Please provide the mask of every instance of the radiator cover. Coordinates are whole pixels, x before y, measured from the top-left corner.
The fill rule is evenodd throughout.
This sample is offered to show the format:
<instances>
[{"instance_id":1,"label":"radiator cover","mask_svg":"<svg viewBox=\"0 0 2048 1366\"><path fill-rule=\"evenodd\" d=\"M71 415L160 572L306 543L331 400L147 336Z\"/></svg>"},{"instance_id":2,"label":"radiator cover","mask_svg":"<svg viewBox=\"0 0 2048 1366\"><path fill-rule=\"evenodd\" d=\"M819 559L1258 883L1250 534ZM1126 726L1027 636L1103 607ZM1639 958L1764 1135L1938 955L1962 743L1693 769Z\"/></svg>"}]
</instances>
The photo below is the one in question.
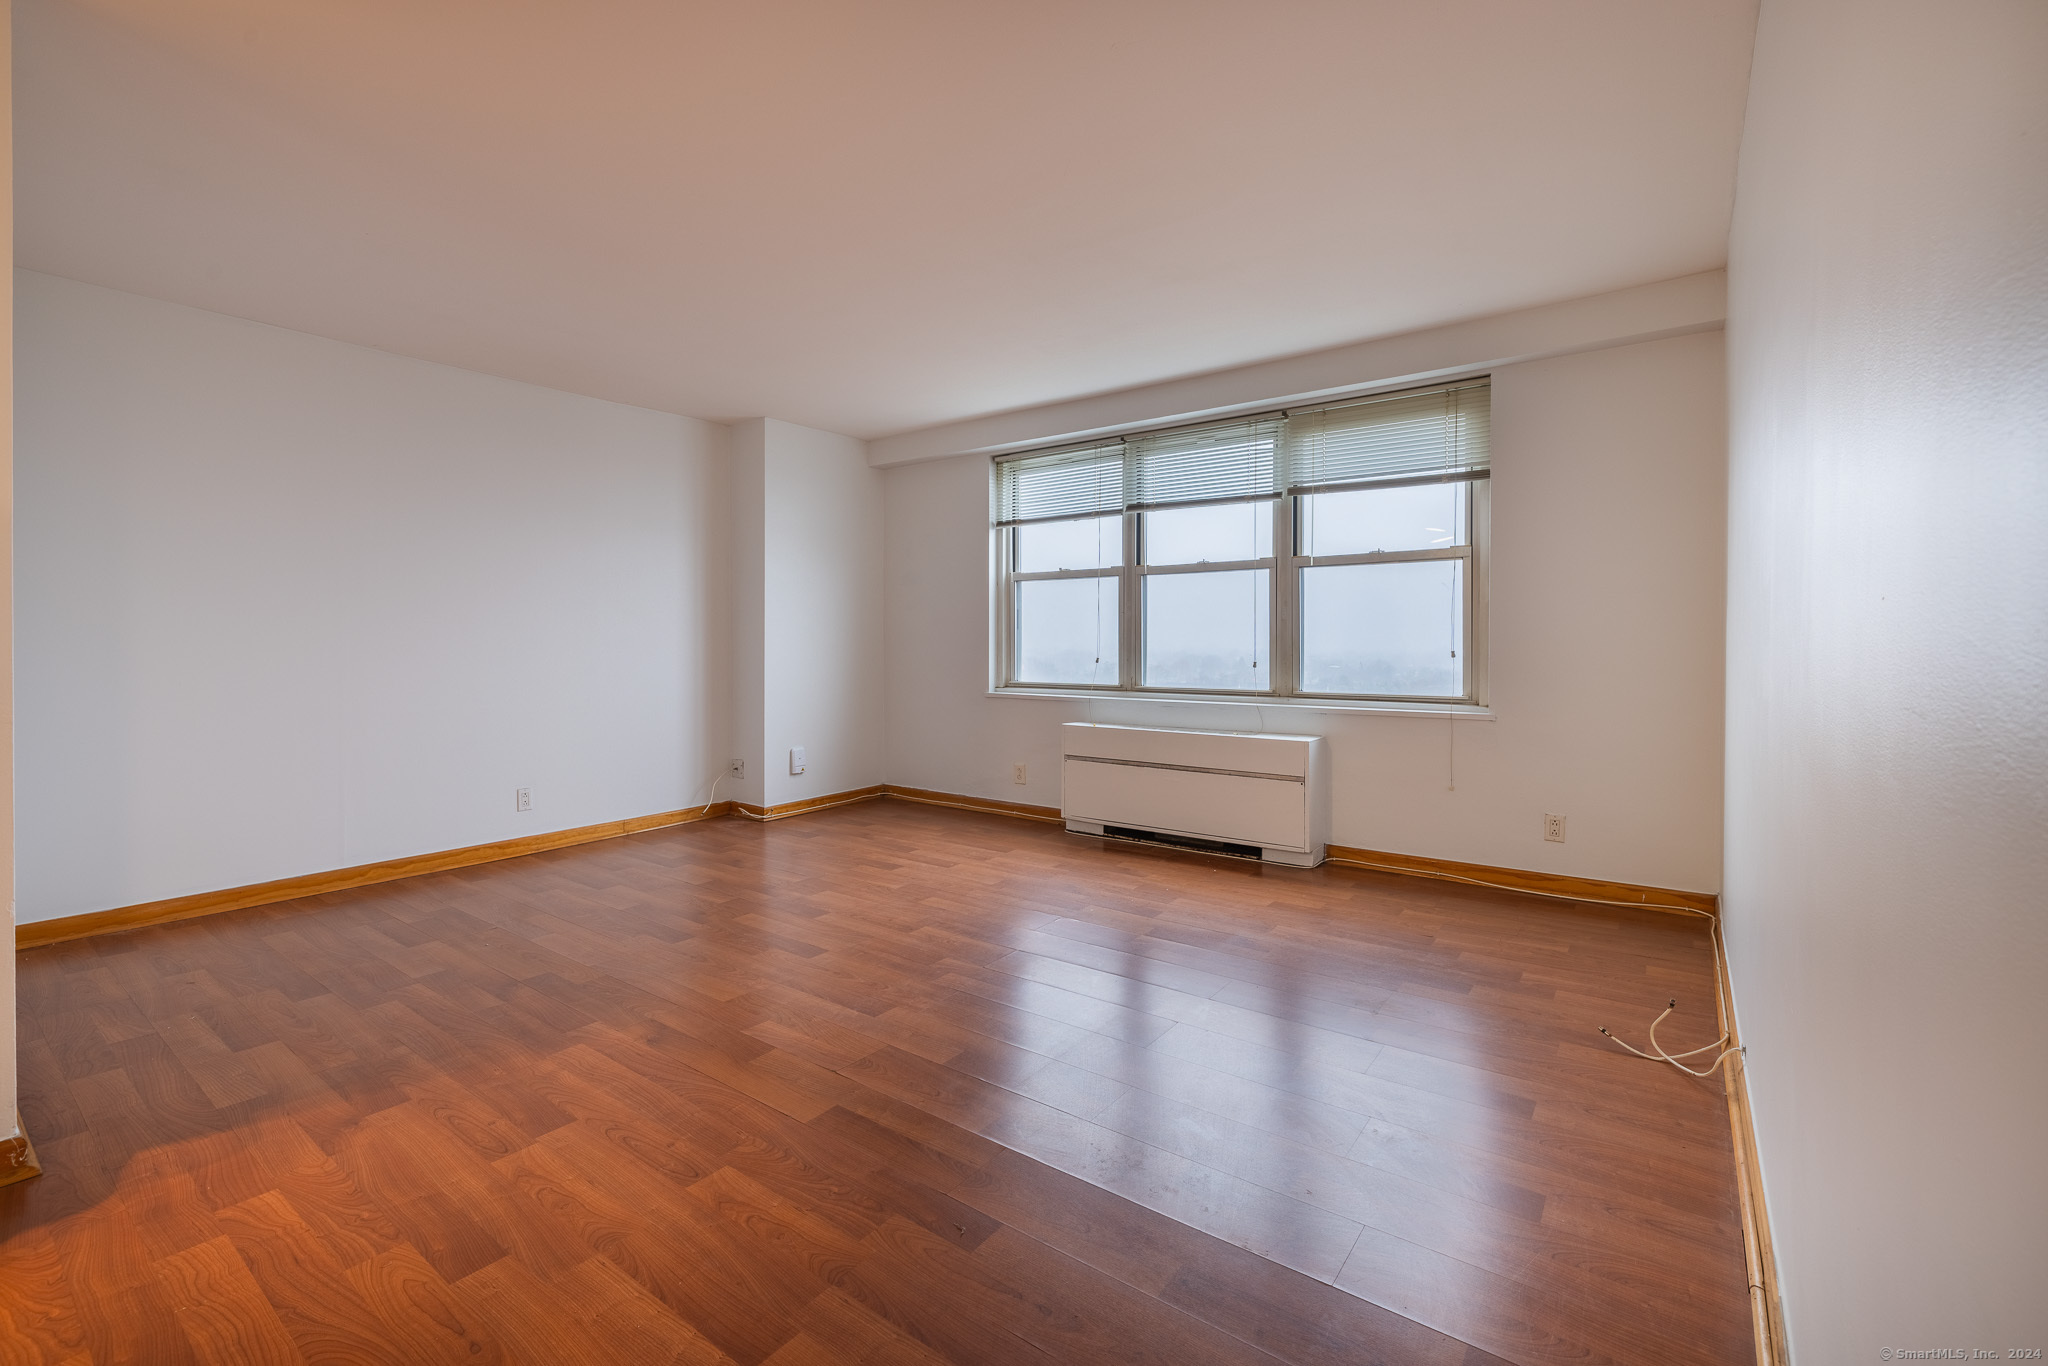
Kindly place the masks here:
<instances>
[{"instance_id":1,"label":"radiator cover","mask_svg":"<svg viewBox=\"0 0 2048 1366\"><path fill-rule=\"evenodd\" d=\"M1062 814L1069 831L1101 835L1107 827L1125 827L1170 836L1257 847L1265 860L1312 867L1323 861L1327 840L1329 800L1326 741L1318 736L1173 730L1070 722L1062 726Z\"/></svg>"}]
</instances>

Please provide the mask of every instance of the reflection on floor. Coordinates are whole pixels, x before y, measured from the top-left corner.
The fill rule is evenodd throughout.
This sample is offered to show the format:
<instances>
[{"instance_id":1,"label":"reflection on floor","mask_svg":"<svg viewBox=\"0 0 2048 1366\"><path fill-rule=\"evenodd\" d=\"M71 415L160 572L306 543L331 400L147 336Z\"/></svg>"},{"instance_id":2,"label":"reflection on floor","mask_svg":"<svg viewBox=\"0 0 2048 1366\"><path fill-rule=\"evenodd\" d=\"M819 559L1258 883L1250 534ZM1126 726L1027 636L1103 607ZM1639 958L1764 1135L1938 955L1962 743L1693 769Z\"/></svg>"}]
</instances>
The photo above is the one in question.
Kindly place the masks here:
<instances>
[{"instance_id":1,"label":"reflection on floor","mask_svg":"<svg viewBox=\"0 0 2048 1366\"><path fill-rule=\"evenodd\" d=\"M874 1362L1745 1362L1751 1338L1727 1115L1720 1087L1618 1054L1593 1032L1681 998L1666 1043L1712 1036L1712 965L1702 923L1329 867L1309 873L1068 836L1052 826L883 800L767 825L721 821L21 954L24 1111L48 1175L0 1192L0 1359L14 1361Z\"/></svg>"}]
</instances>

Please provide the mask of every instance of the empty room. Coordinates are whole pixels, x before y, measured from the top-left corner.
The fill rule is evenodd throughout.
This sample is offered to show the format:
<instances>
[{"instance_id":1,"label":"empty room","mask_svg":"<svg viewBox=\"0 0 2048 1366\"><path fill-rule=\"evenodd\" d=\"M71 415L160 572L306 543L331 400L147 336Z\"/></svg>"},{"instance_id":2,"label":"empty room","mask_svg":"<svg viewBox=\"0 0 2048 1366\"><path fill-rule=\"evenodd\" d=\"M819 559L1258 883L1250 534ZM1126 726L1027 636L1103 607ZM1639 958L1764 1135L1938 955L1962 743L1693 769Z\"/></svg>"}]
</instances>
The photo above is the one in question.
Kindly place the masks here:
<instances>
[{"instance_id":1,"label":"empty room","mask_svg":"<svg viewBox=\"0 0 2048 1366\"><path fill-rule=\"evenodd\" d=\"M2048 1316L2048 8L2034 0L782 1L0 0L10 46L5 364L0 827L16 947L0 977L0 1362L1183 1366L1709 1366L2044 1359Z\"/></svg>"}]
</instances>

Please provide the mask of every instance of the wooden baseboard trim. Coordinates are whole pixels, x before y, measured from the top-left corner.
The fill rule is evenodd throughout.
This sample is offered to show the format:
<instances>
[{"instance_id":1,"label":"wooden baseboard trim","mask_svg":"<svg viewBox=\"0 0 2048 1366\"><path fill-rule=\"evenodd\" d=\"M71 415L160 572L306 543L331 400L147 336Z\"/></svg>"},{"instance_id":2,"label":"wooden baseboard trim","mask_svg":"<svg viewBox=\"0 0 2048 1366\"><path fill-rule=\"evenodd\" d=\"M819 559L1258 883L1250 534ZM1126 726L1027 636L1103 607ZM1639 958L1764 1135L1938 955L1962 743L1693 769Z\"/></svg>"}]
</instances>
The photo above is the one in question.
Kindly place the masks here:
<instances>
[{"instance_id":1,"label":"wooden baseboard trim","mask_svg":"<svg viewBox=\"0 0 2048 1366\"><path fill-rule=\"evenodd\" d=\"M774 820L882 797L1052 823L1063 820L1056 808L887 784L882 784L768 807L731 801L502 841L20 925L16 929L16 948L22 949L418 876L732 814L758 821ZM1566 898L1715 915L1719 899L1713 895L1330 845L1326 856L1332 862L1409 875L1452 880Z\"/></svg>"},{"instance_id":2,"label":"wooden baseboard trim","mask_svg":"<svg viewBox=\"0 0 2048 1366\"><path fill-rule=\"evenodd\" d=\"M1746 1076L1746 1054L1739 1054L1722 1070L1731 1128L1758 1366L1786 1366L1790 1361L1773 1243L1771 1237ZM1730 1046L1740 1046L1726 952L1718 923L1711 937L1716 957L1720 1024Z\"/></svg>"},{"instance_id":3,"label":"wooden baseboard trim","mask_svg":"<svg viewBox=\"0 0 2048 1366\"><path fill-rule=\"evenodd\" d=\"M1461 881L1576 900L1614 903L1716 916L1718 896L1642 885L1466 863L1329 844L1326 854L1328 861L1415 876ZM1060 809L888 784L879 789L885 796L927 804L1000 814L1053 823L1064 821Z\"/></svg>"},{"instance_id":4,"label":"wooden baseboard trim","mask_svg":"<svg viewBox=\"0 0 2048 1366\"><path fill-rule=\"evenodd\" d=\"M16 925L17 950L349 889L480 864L707 819L727 813L733 803L720 802L705 807L666 812L409 857L89 913Z\"/></svg>"},{"instance_id":5,"label":"wooden baseboard trim","mask_svg":"<svg viewBox=\"0 0 2048 1366\"><path fill-rule=\"evenodd\" d=\"M1040 821L1058 823L1064 821L1059 808L1030 805L886 784L882 790L885 796L918 803L977 811L983 811Z\"/></svg>"},{"instance_id":6,"label":"wooden baseboard trim","mask_svg":"<svg viewBox=\"0 0 2048 1366\"><path fill-rule=\"evenodd\" d=\"M733 813L757 821L769 821L872 799L886 794L883 786L877 785L771 806L763 806L738 802L730 803Z\"/></svg>"},{"instance_id":7,"label":"wooden baseboard trim","mask_svg":"<svg viewBox=\"0 0 2048 1366\"><path fill-rule=\"evenodd\" d=\"M1327 847L1328 861L1414 876L1472 883L1575 900L1640 906L1645 908L1715 916L1719 912L1717 895L1384 852L1332 845Z\"/></svg>"},{"instance_id":8,"label":"wooden baseboard trim","mask_svg":"<svg viewBox=\"0 0 2048 1366\"><path fill-rule=\"evenodd\" d=\"M11 1137L0 1139L0 1188L40 1175L42 1170L26 1129L17 1110L16 1133Z\"/></svg>"}]
</instances>

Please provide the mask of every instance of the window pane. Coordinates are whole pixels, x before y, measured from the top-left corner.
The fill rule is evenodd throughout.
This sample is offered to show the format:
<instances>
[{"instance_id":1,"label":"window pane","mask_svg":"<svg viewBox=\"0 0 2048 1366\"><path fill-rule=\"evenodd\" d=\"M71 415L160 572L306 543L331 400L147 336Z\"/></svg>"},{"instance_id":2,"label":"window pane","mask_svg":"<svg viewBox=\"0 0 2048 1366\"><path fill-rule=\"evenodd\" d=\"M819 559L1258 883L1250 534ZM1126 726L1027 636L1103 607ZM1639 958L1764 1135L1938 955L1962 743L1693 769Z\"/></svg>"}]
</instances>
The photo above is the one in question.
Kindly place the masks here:
<instances>
[{"instance_id":1,"label":"window pane","mask_svg":"<svg viewBox=\"0 0 2048 1366\"><path fill-rule=\"evenodd\" d=\"M1160 510L1143 513L1145 564L1178 564L1254 560L1272 557L1273 503L1261 502Z\"/></svg>"},{"instance_id":2,"label":"window pane","mask_svg":"<svg viewBox=\"0 0 2048 1366\"><path fill-rule=\"evenodd\" d=\"M1301 509L1302 555L1327 556L1442 548L1468 543L1470 483L1460 482L1375 490L1359 490L1303 496Z\"/></svg>"},{"instance_id":3,"label":"window pane","mask_svg":"<svg viewBox=\"0 0 2048 1366\"><path fill-rule=\"evenodd\" d=\"M1119 680L1117 649L1118 635L1118 579L1107 576L1097 578L1034 580L1017 583L1017 682L1116 685Z\"/></svg>"},{"instance_id":4,"label":"window pane","mask_svg":"<svg viewBox=\"0 0 2048 1366\"><path fill-rule=\"evenodd\" d=\"M1464 609L1463 560L1427 560L1312 568L1302 570L1302 689L1307 692L1425 697L1458 697L1464 694L1463 660L1459 657Z\"/></svg>"},{"instance_id":5,"label":"window pane","mask_svg":"<svg viewBox=\"0 0 2048 1366\"><path fill-rule=\"evenodd\" d=\"M1144 681L1147 686L1264 691L1270 687L1270 570L1257 570L1147 575L1145 579L1145 646Z\"/></svg>"},{"instance_id":6,"label":"window pane","mask_svg":"<svg viewBox=\"0 0 2048 1366\"><path fill-rule=\"evenodd\" d=\"M1116 567L1121 564L1122 517L1110 516L1029 524L1016 527L1016 572L1024 573Z\"/></svg>"}]
</instances>

